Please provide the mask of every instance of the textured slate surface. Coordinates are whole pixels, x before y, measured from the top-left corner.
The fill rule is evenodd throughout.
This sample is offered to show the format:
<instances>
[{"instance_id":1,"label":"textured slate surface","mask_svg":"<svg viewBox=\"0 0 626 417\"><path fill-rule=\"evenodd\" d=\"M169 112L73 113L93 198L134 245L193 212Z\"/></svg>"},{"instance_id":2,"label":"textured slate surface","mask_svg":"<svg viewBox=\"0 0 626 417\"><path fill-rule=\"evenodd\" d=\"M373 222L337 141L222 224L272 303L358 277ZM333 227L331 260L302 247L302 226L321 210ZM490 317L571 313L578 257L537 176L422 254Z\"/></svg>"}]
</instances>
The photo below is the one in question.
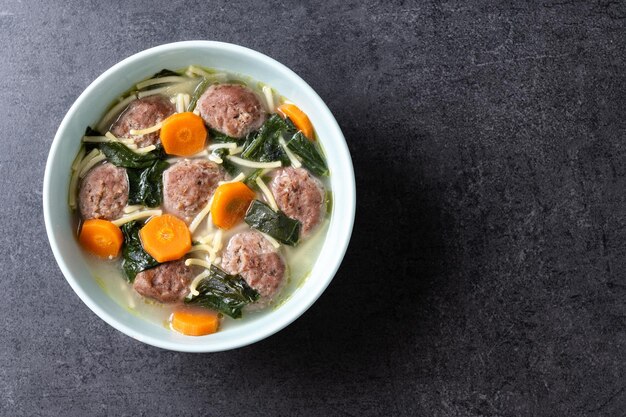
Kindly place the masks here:
<instances>
[{"instance_id":1,"label":"textured slate surface","mask_svg":"<svg viewBox=\"0 0 626 417\"><path fill-rule=\"evenodd\" d=\"M626 198L626 5L615 1L564 2L472 1L424 2L257 2L135 2L25 2L0 0L0 128L1 258L0 416L194 415L437 416L619 416L626 410ZM47 245L41 208L42 177L49 145L65 112L87 84L115 62L146 47L184 39L212 39L242 44L270 55L297 71L326 101L344 130L355 164L359 201L354 237L342 267L326 293L300 320L270 339L236 351L203 355L180 354L145 346L112 329L87 309L65 282Z\"/></svg>"}]
</instances>

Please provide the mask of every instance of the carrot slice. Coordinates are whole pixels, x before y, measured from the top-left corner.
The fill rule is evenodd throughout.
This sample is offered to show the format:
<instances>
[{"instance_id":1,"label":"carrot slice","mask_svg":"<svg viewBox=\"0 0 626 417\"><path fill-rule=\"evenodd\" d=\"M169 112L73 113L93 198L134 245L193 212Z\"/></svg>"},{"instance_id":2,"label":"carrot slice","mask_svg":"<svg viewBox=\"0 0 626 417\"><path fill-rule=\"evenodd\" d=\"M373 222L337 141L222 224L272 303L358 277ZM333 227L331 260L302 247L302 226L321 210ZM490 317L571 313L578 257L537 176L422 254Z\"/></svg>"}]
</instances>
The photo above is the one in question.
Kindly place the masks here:
<instances>
[{"instance_id":1,"label":"carrot slice","mask_svg":"<svg viewBox=\"0 0 626 417\"><path fill-rule=\"evenodd\" d=\"M172 328L180 333L191 336L199 336L211 334L217 332L219 325L219 318L217 313L209 310L201 310L181 309L174 312L171 320Z\"/></svg>"},{"instance_id":2,"label":"carrot slice","mask_svg":"<svg viewBox=\"0 0 626 417\"><path fill-rule=\"evenodd\" d=\"M109 221L101 219L88 219L83 224L79 236L79 242L87 251L97 256L104 258L113 258L118 255L123 242L123 236L120 228Z\"/></svg>"},{"instance_id":3,"label":"carrot slice","mask_svg":"<svg viewBox=\"0 0 626 417\"><path fill-rule=\"evenodd\" d=\"M241 182L225 183L218 187L215 192L211 206L211 213L214 224L222 229L229 229L241 221L242 221L249 206L255 197L255 192Z\"/></svg>"},{"instance_id":4,"label":"carrot slice","mask_svg":"<svg viewBox=\"0 0 626 417\"><path fill-rule=\"evenodd\" d=\"M294 104L284 104L279 106L277 110L284 116L289 118L294 124L307 138L311 140L315 140L314 134L313 127L307 115Z\"/></svg>"},{"instance_id":5,"label":"carrot slice","mask_svg":"<svg viewBox=\"0 0 626 417\"><path fill-rule=\"evenodd\" d=\"M204 149L207 137L207 132L202 118L191 112L186 112L182 113L177 113L170 116L164 121L160 131L160 138L164 149L167 154L181 156L188 156L196 154Z\"/></svg>"},{"instance_id":6,"label":"carrot slice","mask_svg":"<svg viewBox=\"0 0 626 417\"><path fill-rule=\"evenodd\" d=\"M179 259L187 253L191 247L191 236L188 227L183 221L172 215L168 214L164 214L150 219L139 232L139 234L144 250L160 263Z\"/></svg>"}]
</instances>

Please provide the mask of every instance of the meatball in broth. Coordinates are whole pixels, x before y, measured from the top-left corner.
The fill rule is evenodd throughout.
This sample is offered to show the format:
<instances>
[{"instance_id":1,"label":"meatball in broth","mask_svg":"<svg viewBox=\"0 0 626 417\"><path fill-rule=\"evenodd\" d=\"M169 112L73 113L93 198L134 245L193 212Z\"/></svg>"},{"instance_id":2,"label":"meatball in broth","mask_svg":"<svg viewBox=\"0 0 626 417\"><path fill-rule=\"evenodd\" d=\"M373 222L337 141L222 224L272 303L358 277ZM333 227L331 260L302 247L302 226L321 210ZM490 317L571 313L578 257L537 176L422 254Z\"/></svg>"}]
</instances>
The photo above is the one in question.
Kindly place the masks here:
<instances>
[{"instance_id":1,"label":"meatball in broth","mask_svg":"<svg viewBox=\"0 0 626 417\"><path fill-rule=\"evenodd\" d=\"M284 284L285 280L285 265L283 260L271 243L259 233L254 231L249 231L236 234L230 240L223 254L222 267L228 274L240 274L252 288L258 291L261 297L256 303L260 306L265 306L276 296Z\"/></svg>"},{"instance_id":2,"label":"meatball in broth","mask_svg":"<svg viewBox=\"0 0 626 417\"><path fill-rule=\"evenodd\" d=\"M194 160L184 160L174 164L163 173L163 195L165 211L179 217L189 224L193 219L208 203L218 185L218 182L224 180L226 176L224 169L214 162L200 159Z\"/></svg>"},{"instance_id":3,"label":"meatball in broth","mask_svg":"<svg viewBox=\"0 0 626 417\"><path fill-rule=\"evenodd\" d=\"M302 225L301 233L303 237L309 236L323 218L324 210L324 188L320 180L314 177L304 168L298 168L288 167L277 171L271 184L270 188L278 206L286 215L300 221Z\"/></svg>"},{"instance_id":4,"label":"meatball in broth","mask_svg":"<svg viewBox=\"0 0 626 417\"><path fill-rule=\"evenodd\" d=\"M259 129L266 119L267 115L261 103L255 93L248 88L240 85L231 84L211 85L200 98L197 105L200 115L209 126L229 136L236 138L241 138L253 131Z\"/></svg>"},{"instance_id":5,"label":"meatball in broth","mask_svg":"<svg viewBox=\"0 0 626 417\"><path fill-rule=\"evenodd\" d=\"M193 273L192 268L186 266L184 261L181 260L164 263L154 268L146 270L137 274L132 287L141 295L165 303L169 303L182 301L189 291L189 285L193 277Z\"/></svg>"},{"instance_id":6,"label":"meatball in broth","mask_svg":"<svg viewBox=\"0 0 626 417\"><path fill-rule=\"evenodd\" d=\"M156 145L159 141L159 132L154 132L143 135L132 136L130 131L144 129L157 125L175 112L175 107L166 97L159 95L154 95L132 101L128 106L121 114L110 130L115 136L123 138L132 138L138 147L144 147L152 145Z\"/></svg>"},{"instance_id":7,"label":"meatball in broth","mask_svg":"<svg viewBox=\"0 0 626 417\"><path fill-rule=\"evenodd\" d=\"M78 203L79 209L82 219L98 219L113 220L119 218L122 214L128 200L129 188L128 177L124 168L117 167L109 162L96 166L90 170L81 182L79 188Z\"/></svg>"}]
</instances>

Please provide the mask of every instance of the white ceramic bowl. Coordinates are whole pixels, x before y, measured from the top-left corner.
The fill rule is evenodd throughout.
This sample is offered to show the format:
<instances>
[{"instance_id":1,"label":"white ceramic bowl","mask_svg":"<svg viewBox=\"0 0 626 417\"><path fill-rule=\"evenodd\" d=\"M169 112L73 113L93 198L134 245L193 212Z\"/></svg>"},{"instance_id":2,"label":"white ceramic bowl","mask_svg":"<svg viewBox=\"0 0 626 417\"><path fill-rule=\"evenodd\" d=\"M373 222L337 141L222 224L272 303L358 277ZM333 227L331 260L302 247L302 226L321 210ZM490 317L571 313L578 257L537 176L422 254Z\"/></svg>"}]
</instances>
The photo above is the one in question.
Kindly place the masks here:
<instances>
[{"instance_id":1,"label":"white ceramic bowl","mask_svg":"<svg viewBox=\"0 0 626 417\"><path fill-rule=\"evenodd\" d=\"M189 41L163 45L140 52L118 63L98 77L77 99L64 118L53 141L46 166L43 193L44 216L49 241L58 264L71 287L91 310L116 329L144 343L172 350L191 352L212 352L236 348L258 341L284 328L307 310L318 298L330 283L340 264L348 245L354 220L356 200L354 174L350 155L340 128L328 108L311 87L290 69L263 54L237 45L208 41ZM87 125L94 125L103 115L111 102L137 82L164 68L180 68L191 64L196 64L246 75L270 85L294 102L309 116L323 143L331 172L331 185L333 192L333 208L327 237L310 275L288 300L278 308L257 316L250 320L244 319L236 325L212 335L200 337L183 336L130 313L105 293L92 277L78 244L72 226L72 217L68 204L68 193L71 164L80 147L80 139Z\"/></svg>"}]
</instances>

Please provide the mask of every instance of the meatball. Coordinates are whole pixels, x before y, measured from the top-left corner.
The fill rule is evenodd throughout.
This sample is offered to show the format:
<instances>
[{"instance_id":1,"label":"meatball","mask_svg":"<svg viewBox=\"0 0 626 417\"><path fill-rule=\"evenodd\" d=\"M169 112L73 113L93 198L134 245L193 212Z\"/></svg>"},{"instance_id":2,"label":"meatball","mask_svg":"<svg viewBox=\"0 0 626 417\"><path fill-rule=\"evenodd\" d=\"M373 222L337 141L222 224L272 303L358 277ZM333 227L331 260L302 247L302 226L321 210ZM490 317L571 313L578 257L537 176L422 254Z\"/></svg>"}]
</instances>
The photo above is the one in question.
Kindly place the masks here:
<instances>
[{"instance_id":1,"label":"meatball","mask_svg":"<svg viewBox=\"0 0 626 417\"><path fill-rule=\"evenodd\" d=\"M162 121L175 112L175 107L167 98L161 95L154 95L135 100L128 105L115 122L110 129L113 134L118 137L133 138L138 147L143 147L159 143L159 131L139 136L134 136L130 134L130 129L144 129L153 126Z\"/></svg>"},{"instance_id":2,"label":"meatball","mask_svg":"<svg viewBox=\"0 0 626 417\"><path fill-rule=\"evenodd\" d=\"M255 130L259 129L264 122L267 115L261 103L253 91L246 87L239 85L227 84L211 85L198 100L197 105L200 115L209 126L231 137L240 138Z\"/></svg>"},{"instance_id":3,"label":"meatball","mask_svg":"<svg viewBox=\"0 0 626 417\"><path fill-rule=\"evenodd\" d=\"M99 219L113 220L121 216L122 212L128 201L129 187L128 178L125 169L121 168L109 163L106 163L96 166L90 170L80 183L78 200L79 210L83 219L90 219L94 218Z\"/></svg>"},{"instance_id":4,"label":"meatball","mask_svg":"<svg viewBox=\"0 0 626 417\"><path fill-rule=\"evenodd\" d=\"M165 211L170 213L190 223L196 215L205 207L220 181L225 180L225 173L222 167L212 162L205 160L183 160L173 165L163 173L163 202Z\"/></svg>"},{"instance_id":5,"label":"meatball","mask_svg":"<svg viewBox=\"0 0 626 417\"><path fill-rule=\"evenodd\" d=\"M299 168L288 167L278 171L271 183L270 188L278 206L286 215L302 222L301 235L306 236L319 224L323 217L324 201L324 188L321 182L310 174L305 168Z\"/></svg>"},{"instance_id":6,"label":"meatball","mask_svg":"<svg viewBox=\"0 0 626 417\"><path fill-rule=\"evenodd\" d=\"M252 230L234 235L230 240L222 255L222 267L228 274L240 274L252 288L258 291L261 296L257 302L258 306L263 306L270 302L272 298L278 294L285 281L285 265L281 257L270 243L259 233Z\"/></svg>"},{"instance_id":7,"label":"meatball","mask_svg":"<svg viewBox=\"0 0 626 417\"><path fill-rule=\"evenodd\" d=\"M136 292L143 296L165 303L170 303L182 301L189 291L189 286L193 278L194 272L190 267L186 266L183 260L174 261L165 263L153 268L143 271L136 275L133 286Z\"/></svg>"}]
</instances>

